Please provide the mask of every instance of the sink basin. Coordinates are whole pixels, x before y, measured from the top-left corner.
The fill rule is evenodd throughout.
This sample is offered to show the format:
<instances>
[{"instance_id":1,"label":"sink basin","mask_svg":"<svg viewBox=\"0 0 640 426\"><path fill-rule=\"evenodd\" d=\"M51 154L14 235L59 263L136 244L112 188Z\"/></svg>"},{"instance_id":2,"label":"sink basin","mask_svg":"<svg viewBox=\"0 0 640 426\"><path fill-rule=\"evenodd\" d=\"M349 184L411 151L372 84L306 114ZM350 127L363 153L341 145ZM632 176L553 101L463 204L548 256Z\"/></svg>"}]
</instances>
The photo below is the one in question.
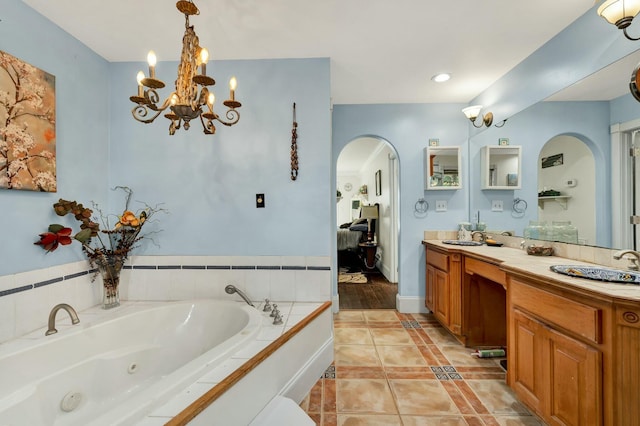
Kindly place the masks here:
<instances>
[{"instance_id":1,"label":"sink basin","mask_svg":"<svg viewBox=\"0 0 640 426\"><path fill-rule=\"evenodd\" d=\"M605 282L623 283L640 285L640 272L628 271L604 267L575 265L554 265L549 268L554 272L570 276L590 279Z\"/></svg>"},{"instance_id":2,"label":"sink basin","mask_svg":"<svg viewBox=\"0 0 640 426\"><path fill-rule=\"evenodd\" d=\"M482 242L473 241L455 240L443 240L445 241L441 241L445 244L457 245L464 246L479 246L483 244Z\"/></svg>"}]
</instances>

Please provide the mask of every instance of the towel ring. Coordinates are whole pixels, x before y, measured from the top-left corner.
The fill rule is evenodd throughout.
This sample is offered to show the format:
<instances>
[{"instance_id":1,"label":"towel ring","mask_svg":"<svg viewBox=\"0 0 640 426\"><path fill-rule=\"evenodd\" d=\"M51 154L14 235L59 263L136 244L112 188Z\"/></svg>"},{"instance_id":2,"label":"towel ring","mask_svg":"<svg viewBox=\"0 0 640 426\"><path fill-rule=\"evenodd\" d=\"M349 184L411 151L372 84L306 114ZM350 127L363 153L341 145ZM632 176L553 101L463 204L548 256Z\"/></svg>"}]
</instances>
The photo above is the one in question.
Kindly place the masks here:
<instances>
[{"instance_id":1,"label":"towel ring","mask_svg":"<svg viewBox=\"0 0 640 426\"><path fill-rule=\"evenodd\" d=\"M424 198L420 198L415 204L414 208L416 213L424 214L428 211L429 205L427 201Z\"/></svg>"},{"instance_id":2,"label":"towel ring","mask_svg":"<svg viewBox=\"0 0 640 426\"><path fill-rule=\"evenodd\" d=\"M514 198L512 210L516 213L521 214L525 213L526 210L528 206L526 200L520 198L516 198L515 200Z\"/></svg>"}]
</instances>

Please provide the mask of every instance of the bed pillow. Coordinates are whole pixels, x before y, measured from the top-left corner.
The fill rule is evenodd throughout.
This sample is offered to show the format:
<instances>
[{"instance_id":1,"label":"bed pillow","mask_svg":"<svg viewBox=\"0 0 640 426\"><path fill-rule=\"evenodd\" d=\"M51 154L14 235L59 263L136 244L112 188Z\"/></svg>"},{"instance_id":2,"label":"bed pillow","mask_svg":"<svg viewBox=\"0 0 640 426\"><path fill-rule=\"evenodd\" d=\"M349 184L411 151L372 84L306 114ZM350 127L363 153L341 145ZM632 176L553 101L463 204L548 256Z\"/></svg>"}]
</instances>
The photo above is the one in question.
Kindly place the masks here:
<instances>
[{"instance_id":1,"label":"bed pillow","mask_svg":"<svg viewBox=\"0 0 640 426\"><path fill-rule=\"evenodd\" d=\"M350 231L360 231L367 232L368 230L368 220L366 219L358 219L353 222L349 228Z\"/></svg>"}]
</instances>

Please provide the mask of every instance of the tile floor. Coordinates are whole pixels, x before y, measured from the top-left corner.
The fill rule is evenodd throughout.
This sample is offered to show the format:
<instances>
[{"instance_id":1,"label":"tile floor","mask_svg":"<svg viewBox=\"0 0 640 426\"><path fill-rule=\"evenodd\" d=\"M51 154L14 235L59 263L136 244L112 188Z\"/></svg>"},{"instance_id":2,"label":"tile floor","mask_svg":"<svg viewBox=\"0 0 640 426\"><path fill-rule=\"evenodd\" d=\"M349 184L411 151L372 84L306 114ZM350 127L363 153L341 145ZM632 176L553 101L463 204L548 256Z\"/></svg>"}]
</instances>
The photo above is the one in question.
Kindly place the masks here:
<instances>
[{"instance_id":1,"label":"tile floor","mask_svg":"<svg viewBox=\"0 0 640 426\"><path fill-rule=\"evenodd\" d=\"M424 425L493 425L544 425L516 399L505 383L505 373L496 359L478 359L470 356L472 350L463 347L429 315L417 314L401 314L394 310L342 310L334 316L335 348L334 364L329 368L300 405L317 424L322 426L397 425L413 426Z\"/></svg>"}]
</instances>

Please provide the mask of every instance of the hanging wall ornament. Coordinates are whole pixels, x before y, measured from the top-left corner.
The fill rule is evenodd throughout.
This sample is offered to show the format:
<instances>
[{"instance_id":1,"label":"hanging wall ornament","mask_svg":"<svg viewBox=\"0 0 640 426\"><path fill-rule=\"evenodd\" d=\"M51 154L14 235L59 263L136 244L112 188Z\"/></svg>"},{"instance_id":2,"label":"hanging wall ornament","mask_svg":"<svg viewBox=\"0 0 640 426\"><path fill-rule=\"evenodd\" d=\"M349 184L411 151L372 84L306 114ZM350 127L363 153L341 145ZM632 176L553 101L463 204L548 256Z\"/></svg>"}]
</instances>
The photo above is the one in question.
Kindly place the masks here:
<instances>
[{"instance_id":1,"label":"hanging wall ornament","mask_svg":"<svg viewBox=\"0 0 640 426\"><path fill-rule=\"evenodd\" d=\"M297 140L297 131L296 110L296 105L297 104L293 103L293 125L291 133L292 133L291 142L291 180L296 180L298 175L298 163Z\"/></svg>"}]
</instances>

